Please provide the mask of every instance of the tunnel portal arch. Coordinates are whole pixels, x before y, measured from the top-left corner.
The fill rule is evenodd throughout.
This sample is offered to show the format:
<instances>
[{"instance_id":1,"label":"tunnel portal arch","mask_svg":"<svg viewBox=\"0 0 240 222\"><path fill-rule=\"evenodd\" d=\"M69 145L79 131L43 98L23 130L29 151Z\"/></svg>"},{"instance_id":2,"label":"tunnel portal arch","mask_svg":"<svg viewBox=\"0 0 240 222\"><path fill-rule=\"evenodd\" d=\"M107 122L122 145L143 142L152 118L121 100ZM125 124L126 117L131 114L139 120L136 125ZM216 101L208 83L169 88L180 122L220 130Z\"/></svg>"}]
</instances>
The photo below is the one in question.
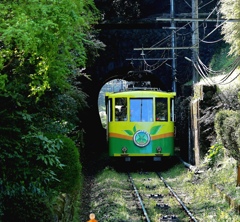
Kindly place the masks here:
<instances>
[{"instance_id":1,"label":"tunnel portal arch","mask_svg":"<svg viewBox=\"0 0 240 222\"><path fill-rule=\"evenodd\" d=\"M105 94L108 92L116 92L123 91L130 85L137 87L141 86L141 87L145 86L157 88L163 90L164 86L161 81L158 81L151 71L130 71L125 75L111 75L107 77L103 83L98 95L98 111L102 126L105 130L107 124L107 120L105 98Z\"/></svg>"},{"instance_id":2,"label":"tunnel portal arch","mask_svg":"<svg viewBox=\"0 0 240 222\"><path fill-rule=\"evenodd\" d=\"M94 74L91 80L85 79L82 82L82 90L88 95L87 100L88 107L82 111L79 115L80 115L79 119L81 120L81 126L83 127L85 134L84 138L85 142L84 153L86 159L91 158L88 156L99 153L97 154L107 153L106 134L106 130L103 128L100 116L99 114L98 99L101 88L108 82L114 79L120 79L128 81L150 81L152 85L150 86L159 88L164 91L167 90L163 83L158 76L154 73L147 71L137 71L133 72L132 70L127 69L124 67L121 69L115 69L110 72L106 73L100 78Z\"/></svg>"}]
</instances>

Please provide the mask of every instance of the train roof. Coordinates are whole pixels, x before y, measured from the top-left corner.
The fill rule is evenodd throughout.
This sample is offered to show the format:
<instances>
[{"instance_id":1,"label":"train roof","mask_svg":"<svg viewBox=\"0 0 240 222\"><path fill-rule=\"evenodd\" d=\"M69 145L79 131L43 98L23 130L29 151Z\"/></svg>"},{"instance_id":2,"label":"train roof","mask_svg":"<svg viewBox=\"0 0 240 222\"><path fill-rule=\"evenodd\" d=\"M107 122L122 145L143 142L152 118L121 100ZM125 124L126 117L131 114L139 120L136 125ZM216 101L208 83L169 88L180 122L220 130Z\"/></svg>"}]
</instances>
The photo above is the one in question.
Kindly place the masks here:
<instances>
[{"instance_id":1,"label":"train roof","mask_svg":"<svg viewBox=\"0 0 240 222\"><path fill-rule=\"evenodd\" d=\"M115 92L108 92L107 91L106 96L111 97L121 97L119 96L132 97L130 96L136 97L140 96L145 97L153 97L157 96L172 97L176 96L176 92L165 92L160 90L156 88L144 88L146 89L140 88L134 88L134 90L132 89L128 89L123 91Z\"/></svg>"}]
</instances>

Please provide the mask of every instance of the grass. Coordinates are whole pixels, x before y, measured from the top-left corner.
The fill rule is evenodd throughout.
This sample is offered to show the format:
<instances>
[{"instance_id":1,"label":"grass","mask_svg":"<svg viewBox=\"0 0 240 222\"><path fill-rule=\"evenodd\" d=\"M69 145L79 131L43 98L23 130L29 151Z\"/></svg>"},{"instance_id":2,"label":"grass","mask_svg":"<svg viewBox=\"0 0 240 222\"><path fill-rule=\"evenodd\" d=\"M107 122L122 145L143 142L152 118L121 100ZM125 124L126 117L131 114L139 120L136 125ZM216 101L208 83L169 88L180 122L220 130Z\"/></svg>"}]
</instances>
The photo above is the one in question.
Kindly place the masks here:
<instances>
[{"instance_id":1,"label":"grass","mask_svg":"<svg viewBox=\"0 0 240 222\"><path fill-rule=\"evenodd\" d=\"M236 162L232 158L224 157L209 168L208 162L203 162L200 167L201 173L195 173L187 169L181 164L176 165L170 169L161 174L170 185L176 192L198 221L211 222L235 222L240 221L240 217L236 212L233 207L229 206L222 193L223 192L235 199L235 202L240 203L240 188L236 188ZM96 220L105 222L112 221L137 222L144 221L143 218L139 217L140 213L133 198L134 193L131 188L126 174L117 172L108 166L95 177L91 192L90 208L96 215ZM152 192L161 194L168 198L168 192L164 189L164 185L159 184L159 179L151 173L144 175L137 173L132 174L137 187L146 193L152 194ZM161 212L156 207L156 200L144 197L148 212L151 216L151 221L158 221L161 216L169 211ZM184 217L177 208L169 197L168 203L171 207L171 213L177 214L181 221L185 221ZM151 179L151 186L156 185L156 189L152 190L146 187L149 183ZM220 193L214 188L215 184L223 189Z\"/></svg>"},{"instance_id":2,"label":"grass","mask_svg":"<svg viewBox=\"0 0 240 222\"><path fill-rule=\"evenodd\" d=\"M119 220L128 221L135 221L132 217L136 217L138 213L134 214L133 212L138 210L134 208L134 203L131 203L132 199L132 195L129 191L131 189L127 180L127 175L118 173L112 169L107 167L97 176L95 180L95 184L92 191L91 190L92 195L91 200L91 209L96 215L98 220L106 222L111 221L121 221Z\"/></svg>"},{"instance_id":3,"label":"grass","mask_svg":"<svg viewBox=\"0 0 240 222\"><path fill-rule=\"evenodd\" d=\"M191 210L199 221L207 221L211 222L216 221L218 222L223 221L235 222L240 221L240 216L235 212L234 208L230 207L229 205L223 196L223 194L227 194L235 198L239 203L240 197L240 192L239 188L236 188L236 162L231 158L224 158L213 167L209 169L205 162L201 166L203 170L201 174L196 174L193 172L183 169L182 165L178 165L163 174L167 181L173 188L177 188L177 193L180 192L181 198L186 205L190 206ZM213 188L215 184L222 187L223 191L220 193ZM179 181L183 181L180 184Z\"/></svg>"},{"instance_id":4,"label":"grass","mask_svg":"<svg viewBox=\"0 0 240 222\"><path fill-rule=\"evenodd\" d=\"M151 221L159 221L159 218L162 218L162 216L167 215L177 215L181 222L182 221L188 221L185 214L182 210L175 198L172 197L172 195L169 195L169 190L165 187L164 183L160 181L157 175L153 172L154 173L141 174L137 173L133 173L132 176L134 180L136 186L140 192L142 194L144 193L145 195L141 195L142 198L147 211ZM163 196L162 198L152 198L148 197L152 194L158 195L159 194ZM164 205L162 204L166 204L169 206L165 209L164 209L157 207L157 204Z\"/></svg>"}]
</instances>

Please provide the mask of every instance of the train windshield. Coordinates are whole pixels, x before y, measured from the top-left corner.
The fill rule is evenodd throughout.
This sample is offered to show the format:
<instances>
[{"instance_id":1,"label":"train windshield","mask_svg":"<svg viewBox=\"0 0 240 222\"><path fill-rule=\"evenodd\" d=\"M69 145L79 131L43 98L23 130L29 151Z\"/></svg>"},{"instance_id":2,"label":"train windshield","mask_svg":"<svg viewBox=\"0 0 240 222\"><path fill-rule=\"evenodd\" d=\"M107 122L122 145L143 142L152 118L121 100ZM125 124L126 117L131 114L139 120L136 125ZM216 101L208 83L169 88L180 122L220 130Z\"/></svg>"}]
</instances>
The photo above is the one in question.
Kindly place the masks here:
<instances>
[{"instance_id":1,"label":"train windshield","mask_svg":"<svg viewBox=\"0 0 240 222\"><path fill-rule=\"evenodd\" d=\"M152 122L153 120L153 100L149 98L134 98L130 99L130 121L133 122Z\"/></svg>"}]
</instances>

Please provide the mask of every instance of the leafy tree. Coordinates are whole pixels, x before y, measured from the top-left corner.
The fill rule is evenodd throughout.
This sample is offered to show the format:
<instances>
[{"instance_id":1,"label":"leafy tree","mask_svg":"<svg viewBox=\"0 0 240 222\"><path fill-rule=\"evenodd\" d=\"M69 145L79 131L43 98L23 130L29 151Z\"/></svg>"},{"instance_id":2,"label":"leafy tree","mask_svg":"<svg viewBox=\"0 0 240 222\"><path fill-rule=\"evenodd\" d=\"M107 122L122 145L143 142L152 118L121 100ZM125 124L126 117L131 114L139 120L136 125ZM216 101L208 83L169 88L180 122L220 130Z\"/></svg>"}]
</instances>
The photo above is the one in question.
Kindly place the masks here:
<instances>
[{"instance_id":1,"label":"leafy tree","mask_svg":"<svg viewBox=\"0 0 240 222\"><path fill-rule=\"evenodd\" d=\"M87 59L86 51L84 45L92 43L88 39L88 32L92 25L96 22L97 18L95 15L96 10L92 0L85 1L73 0L70 1L66 0L25 0L13 1L5 0L0 3L0 45L1 49L0 54L1 86L3 87L6 81L11 81L17 75L24 75L28 80L28 88L31 95L42 95L46 89L50 89L54 86L63 89L69 86L67 78L73 70L80 73L79 67L85 67Z\"/></svg>"},{"instance_id":2,"label":"leafy tree","mask_svg":"<svg viewBox=\"0 0 240 222\"><path fill-rule=\"evenodd\" d=\"M222 30L223 35L224 33L224 38L226 42L228 42L231 46L230 54L238 56L240 55L240 22L227 22L223 25ZM229 19L240 19L240 0L221 0L221 5L220 10L224 17L224 18Z\"/></svg>"},{"instance_id":3,"label":"leafy tree","mask_svg":"<svg viewBox=\"0 0 240 222\"><path fill-rule=\"evenodd\" d=\"M88 62L88 56L90 52L93 59L103 44L96 40L91 30L98 19L98 12L92 0L1 0L0 5L0 138L1 142L0 149L0 219L8 221L7 214L11 215L12 208L19 209L13 217L14 221L49 221L49 219L40 218L42 209L50 218L52 196L56 194L56 189L49 185L58 180L57 176L53 169L59 169L63 166L59 156L60 150L64 148L62 138L53 138L46 136L48 132L73 136L74 142L79 142L78 135L80 131L77 127L79 120L77 115L79 110L86 105L86 96L80 89L79 77L83 75L84 68Z\"/></svg>"}]
</instances>

